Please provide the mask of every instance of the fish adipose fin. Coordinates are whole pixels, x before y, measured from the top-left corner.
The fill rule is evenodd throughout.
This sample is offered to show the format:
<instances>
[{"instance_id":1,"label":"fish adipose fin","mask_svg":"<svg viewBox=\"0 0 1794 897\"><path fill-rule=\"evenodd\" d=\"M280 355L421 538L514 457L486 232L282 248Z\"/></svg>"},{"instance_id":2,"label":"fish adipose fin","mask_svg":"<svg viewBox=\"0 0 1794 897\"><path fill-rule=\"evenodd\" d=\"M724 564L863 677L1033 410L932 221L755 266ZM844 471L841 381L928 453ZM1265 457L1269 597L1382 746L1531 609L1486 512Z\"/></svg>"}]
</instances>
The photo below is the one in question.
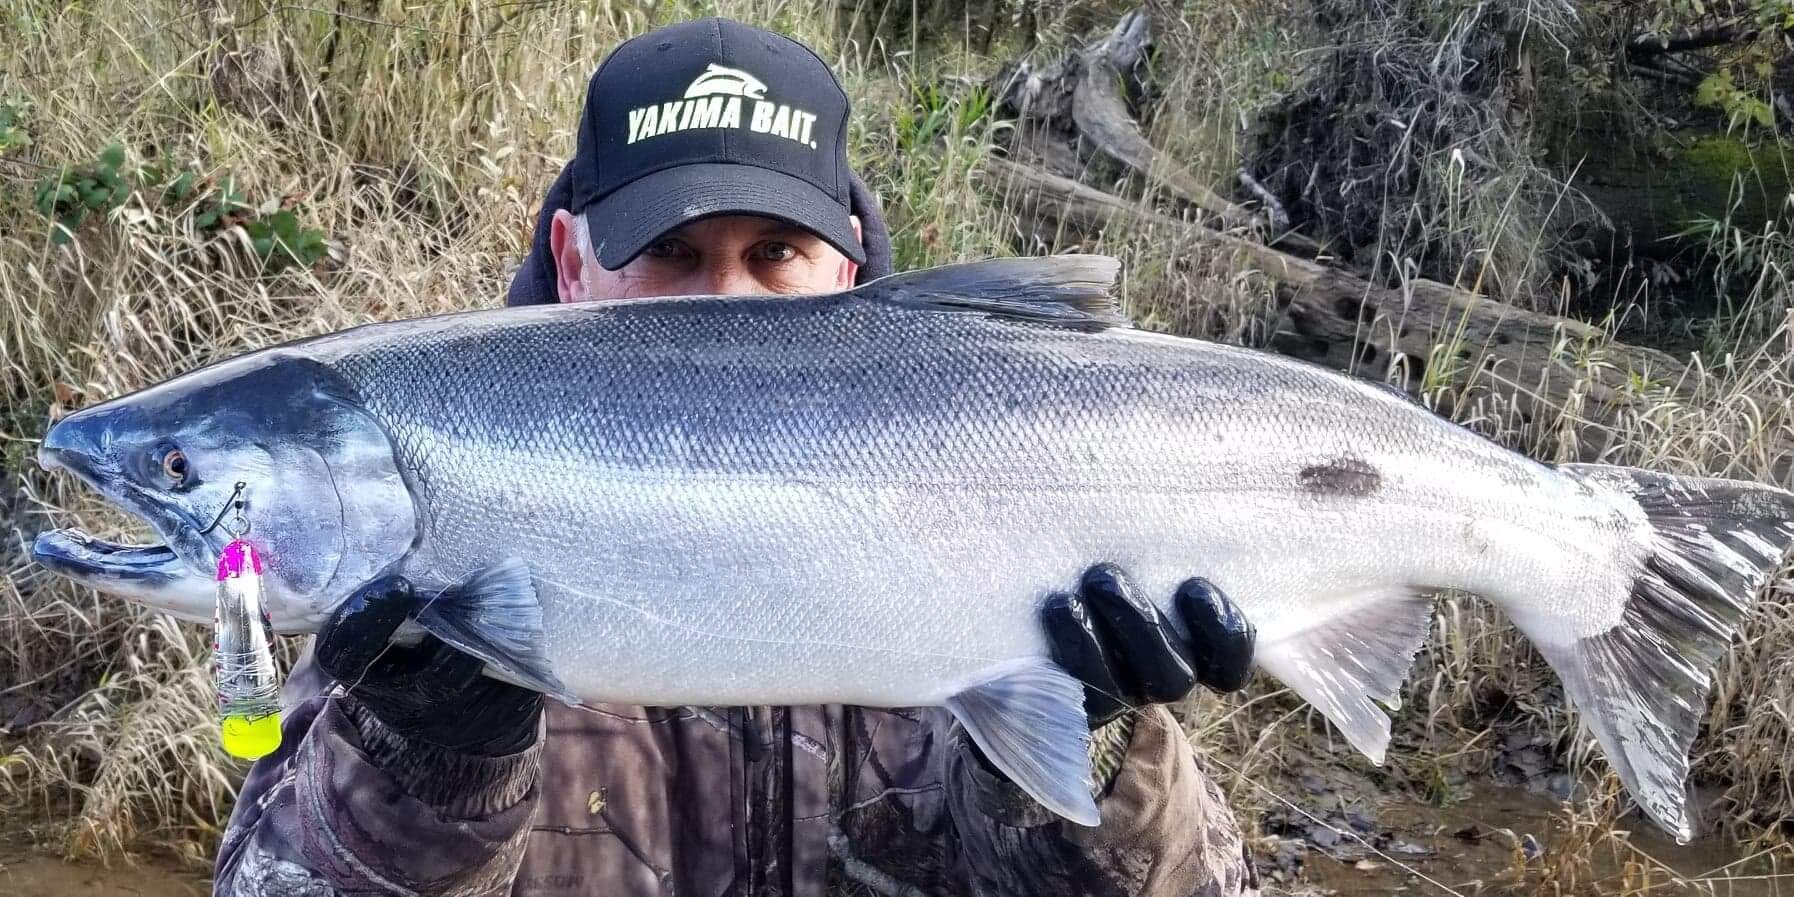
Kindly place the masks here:
<instances>
[{"instance_id":1,"label":"fish adipose fin","mask_svg":"<svg viewBox=\"0 0 1794 897\"><path fill-rule=\"evenodd\" d=\"M1000 317L1085 330L1132 326L1111 291L1120 268L1117 259L1099 255L1063 255L1059 256L998 259L938 267L886 276L851 291L850 296L916 308L983 313Z\"/></svg>"},{"instance_id":2,"label":"fish adipose fin","mask_svg":"<svg viewBox=\"0 0 1794 897\"><path fill-rule=\"evenodd\" d=\"M1044 807L1080 825L1095 826L1100 822L1088 752L1089 734L1082 684L1048 659L1040 657L1011 662L991 671L991 677L947 699L947 705L991 763Z\"/></svg>"},{"instance_id":3,"label":"fish adipose fin","mask_svg":"<svg viewBox=\"0 0 1794 897\"><path fill-rule=\"evenodd\" d=\"M1566 643L1546 632L1528 634L1561 678L1585 725L1593 732L1622 781L1647 815L1686 842L1694 833L1685 794L1689 750L1705 711L1712 671L1725 652L1739 620L1757 592L1794 543L1794 496L1780 489L1738 481L1673 476L1636 469L1596 465L1565 464L1557 469L1583 483L1631 496L1643 510L1653 531L1649 554L1633 582L1620 623L1604 633Z\"/></svg>"},{"instance_id":4,"label":"fish adipose fin","mask_svg":"<svg viewBox=\"0 0 1794 897\"><path fill-rule=\"evenodd\" d=\"M482 568L467 579L424 600L416 618L419 625L448 644L482 660L503 679L574 705L580 702L557 677L545 653L545 635L541 608L528 567L521 559L509 558Z\"/></svg>"},{"instance_id":5,"label":"fish adipose fin","mask_svg":"<svg viewBox=\"0 0 1794 897\"><path fill-rule=\"evenodd\" d=\"M1378 703L1393 710L1400 706L1399 693L1415 655L1424 644L1431 626L1432 596L1407 589L1356 593L1344 596L1342 603L1353 609L1304 631L1259 645L1256 656L1261 666L1325 715L1354 747L1380 766L1390 738L1390 718Z\"/></svg>"}]
</instances>

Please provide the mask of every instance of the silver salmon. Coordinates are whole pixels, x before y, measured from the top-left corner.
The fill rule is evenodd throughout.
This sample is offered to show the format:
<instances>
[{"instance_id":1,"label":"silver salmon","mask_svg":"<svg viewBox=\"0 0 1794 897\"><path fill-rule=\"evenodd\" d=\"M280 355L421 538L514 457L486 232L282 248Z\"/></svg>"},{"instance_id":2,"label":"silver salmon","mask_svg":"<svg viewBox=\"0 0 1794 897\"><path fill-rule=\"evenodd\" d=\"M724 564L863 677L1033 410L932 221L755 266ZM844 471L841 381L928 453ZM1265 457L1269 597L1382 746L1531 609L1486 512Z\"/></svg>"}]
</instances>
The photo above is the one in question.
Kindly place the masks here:
<instances>
[{"instance_id":1,"label":"silver salmon","mask_svg":"<svg viewBox=\"0 0 1794 897\"><path fill-rule=\"evenodd\" d=\"M1080 685L1050 661L1037 607L1096 561L1116 562L1169 608L1177 584L1201 574L1229 593L1259 629L1258 665L1320 710L1361 751L1381 763L1402 681L1427 632L1435 592L1461 589L1497 604L1539 648L1644 812L1685 840L1687 757L1716 663L1755 592L1794 541L1794 495L1762 485L1594 465L1544 465L1505 449L1378 385L1260 352L1132 329L1108 294L1118 264L1096 255L986 261L892 276L841 294L812 297L697 297L494 310L375 324L247 354L68 416L46 434L39 460L71 472L154 528L164 545L115 546L67 529L43 534L34 555L47 568L182 617L208 619L223 530L207 530L242 482L252 538L268 561L269 613L280 632L310 632L360 584L393 571L420 585L417 625L487 661L489 673L573 702L685 705L833 703L949 707L993 762L1045 806L1081 824L1095 824Z\"/></svg>"}]
</instances>

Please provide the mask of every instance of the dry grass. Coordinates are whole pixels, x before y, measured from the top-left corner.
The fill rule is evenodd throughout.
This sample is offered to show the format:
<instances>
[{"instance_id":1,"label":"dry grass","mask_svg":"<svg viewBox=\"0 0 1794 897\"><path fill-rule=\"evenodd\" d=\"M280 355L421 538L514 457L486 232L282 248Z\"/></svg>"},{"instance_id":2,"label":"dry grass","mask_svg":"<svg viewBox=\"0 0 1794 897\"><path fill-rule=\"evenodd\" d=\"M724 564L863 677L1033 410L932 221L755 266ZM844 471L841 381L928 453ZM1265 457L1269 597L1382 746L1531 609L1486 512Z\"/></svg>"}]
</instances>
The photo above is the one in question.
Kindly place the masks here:
<instances>
[{"instance_id":1,"label":"dry grass","mask_svg":"<svg viewBox=\"0 0 1794 897\"><path fill-rule=\"evenodd\" d=\"M52 416L245 349L358 323L496 304L527 244L537 198L569 153L586 75L617 40L660 22L716 11L783 29L811 43L842 72L859 113L852 135L856 162L886 203L901 266L1060 247L1028 241L971 176L995 136L977 86L1004 53L1004 32L986 57L974 28L917 36L897 4L842 5L781 0L656 4L652 20L630 4L608 2L359 4L352 15L252 0L189 4L19 0L5 13L13 30L0 45L0 99L29 98L31 146L0 158L0 474L20 477L15 540L56 519L106 520L93 498L30 467L33 443ZM0 797L44 811L73 852L164 844L203 861L228 810L238 768L215 746L201 632L153 618L32 572L16 554L0 554L12 568L0 590L0 723L23 720L0 744ZM1417 666L1390 771L1418 781L1441 763L1486 767L1490 726L1523 726L1554 735L1565 754L1588 758L1549 674L1511 628L1473 601L1448 599L1433 643ZM187 212L141 194L61 248L30 204L30 188L54 165L89 160L113 137L126 144L132 167L153 157L234 181L253 204L284 199L331 238L332 256L309 272L263 271L236 231L200 232ZM1700 775L1723 788L1715 818L1758 833L1794 818L1793 603L1780 591L1756 611L1720 677L1707 736L1697 745ZM1243 136L1236 124L1293 79L1281 5L1213 5L1170 34L1155 136L1220 184L1235 170ZM1612 461L1744 477L1785 477L1789 436L1785 333L1755 328L1705 377L1701 402L1665 402L1621 424ZM1130 304L1148 325L1253 344L1267 340L1275 290L1260 276L1211 250L1157 234L1114 234L1091 247L1123 256ZM1299 759L1286 734L1318 727L1317 717L1257 688L1249 700L1202 705L1197 742L1240 773L1223 777L1244 806L1260 801L1246 782ZM1547 460L1559 459L1575 409L1521 431L1474 385L1442 384L1470 424ZM1114 4L1081 4L1035 23L1049 41L1113 20ZM1555 881L1569 881L1593 834L1567 850ZM1762 302L1779 302L1779 283L1760 281ZM1468 227L1452 232L1471 249L1480 232ZM1489 707L1494 694L1513 698L1498 714ZM1611 812L1590 831L1613 831Z\"/></svg>"}]
</instances>

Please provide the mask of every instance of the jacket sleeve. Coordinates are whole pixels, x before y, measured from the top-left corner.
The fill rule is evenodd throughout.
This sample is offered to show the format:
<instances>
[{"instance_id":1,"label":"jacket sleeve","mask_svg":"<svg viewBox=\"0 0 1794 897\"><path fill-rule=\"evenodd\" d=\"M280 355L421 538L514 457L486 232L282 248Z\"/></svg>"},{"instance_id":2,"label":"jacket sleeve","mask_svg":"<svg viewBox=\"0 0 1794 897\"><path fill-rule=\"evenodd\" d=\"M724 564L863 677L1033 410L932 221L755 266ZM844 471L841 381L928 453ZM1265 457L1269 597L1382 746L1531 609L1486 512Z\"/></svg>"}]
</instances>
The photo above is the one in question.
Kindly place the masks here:
<instances>
[{"instance_id":1,"label":"jacket sleeve","mask_svg":"<svg viewBox=\"0 0 1794 897\"><path fill-rule=\"evenodd\" d=\"M274 895L402 894L459 897L507 894L522 857L536 800L541 743L515 755L493 758L463 755L410 741L392 732L303 659L288 684L282 748L254 764L243 786L218 855L213 894L235 897Z\"/></svg>"},{"instance_id":2,"label":"jacket sleeve","mask_svg":"<svg viewBox=\"0 0 1794 897\"><path fill-rule=\"evenodd\" d=\"M1121 761L1098 801L1103 824L1091 829L1060 819L987 765L962 729L954 727L946 754L946 800L957 838L959 858L972 892L981 895L1064 895L1097 893L1155 897L1252 894L1259 886L1238 827L1217 786L1198 770L1182 729L1165 707L1150 707L1136 715L1124 745L1117 745Z\"/></svg>"}]
</instances>

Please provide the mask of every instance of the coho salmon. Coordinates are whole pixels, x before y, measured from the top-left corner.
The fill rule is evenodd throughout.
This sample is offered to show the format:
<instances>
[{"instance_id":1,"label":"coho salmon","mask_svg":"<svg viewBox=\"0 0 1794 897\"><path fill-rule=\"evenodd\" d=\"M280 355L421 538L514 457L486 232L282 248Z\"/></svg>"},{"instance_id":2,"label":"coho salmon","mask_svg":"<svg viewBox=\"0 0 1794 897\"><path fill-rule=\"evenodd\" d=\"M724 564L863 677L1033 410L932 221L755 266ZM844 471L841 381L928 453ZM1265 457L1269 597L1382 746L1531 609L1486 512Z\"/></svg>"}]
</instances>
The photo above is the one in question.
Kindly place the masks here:
<instances>
[{"instance_id":1,"label":"coho salmon","mask_svg":"<svg viewBox=\"0 0 1794 897\"><path fill-rule=\"evenodd\" d=\"M809 297L692 297L489 310L369 325L246 354L70 415L49 430L39 454L150 524L164 545L115 546L67 529L41 535L34 558L49 569L180 617L209 620L223 530L207 530L241 485L251 540L267 560L268 610L279 632L313 631L356 587L389 572L418 583L417 625L486 661L489 673L573 702L672 705L838 704L949 707L996 766L1047 807L1080 824L1095 825L1081 685L1052 663L1037 608L1094 562L1115 562L1169 610L1178 583L1201 574L1232 596L1259 631L1257 665L1319 709L1361 752L1381 762L1402 680L1426 635L1436 592L1459 589L1494 602L1537 645L1642 810L1681 839L1691 835L1684 780L1711 673L1749 602L1794 540L1794 495L1762 485L1595 465L1538 463L1439 417L1391 389L1267 353L1132 329L1109 294L1118 263L1097 255L985 261L891 276L840 294Z\"/></svg>"}]
</instances>

